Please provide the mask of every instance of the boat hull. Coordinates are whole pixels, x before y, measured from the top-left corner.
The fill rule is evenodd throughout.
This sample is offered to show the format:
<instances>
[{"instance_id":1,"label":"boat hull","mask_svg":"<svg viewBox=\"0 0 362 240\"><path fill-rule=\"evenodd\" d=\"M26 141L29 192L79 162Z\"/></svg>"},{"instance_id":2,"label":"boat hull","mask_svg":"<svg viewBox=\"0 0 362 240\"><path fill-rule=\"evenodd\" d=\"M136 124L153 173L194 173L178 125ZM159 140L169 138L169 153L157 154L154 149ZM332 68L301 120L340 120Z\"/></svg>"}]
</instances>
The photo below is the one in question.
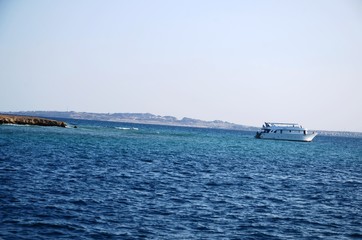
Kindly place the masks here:
<instances>
[{"instance_id":1,"label":"boat hull","mask_svg":"<svg viewBox=\"0 0 362 240\"><path fill-rule=\"evenodd\" d=\"M300 134L296 134L278 133L262 133L258 132L255 137L259 139L279 140L295 141L310 142L312 141L317 134L317 133Z\"/></svg>"}]
</instances>

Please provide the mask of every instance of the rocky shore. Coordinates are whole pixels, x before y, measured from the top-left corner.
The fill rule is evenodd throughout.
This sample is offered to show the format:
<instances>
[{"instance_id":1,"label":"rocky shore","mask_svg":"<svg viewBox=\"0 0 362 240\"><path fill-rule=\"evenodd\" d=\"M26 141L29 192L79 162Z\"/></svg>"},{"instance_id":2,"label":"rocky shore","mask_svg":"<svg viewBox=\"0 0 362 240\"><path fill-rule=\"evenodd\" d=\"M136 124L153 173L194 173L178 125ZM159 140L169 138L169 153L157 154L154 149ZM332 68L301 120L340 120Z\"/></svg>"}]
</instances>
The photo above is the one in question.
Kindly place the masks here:
<instances>
[{"instance_id":1,"label":"rocky shore","mask_svg":"<svg viewBox=\"0 0 362 240\"><path fill-rule=\"evenodd\" d=\"M66 127L66 123L65 122L48 119L36 117L26 116L6 115L0 115L0 124L10 124L29 125L48 126Z\"/></svg>"}]
</instances>

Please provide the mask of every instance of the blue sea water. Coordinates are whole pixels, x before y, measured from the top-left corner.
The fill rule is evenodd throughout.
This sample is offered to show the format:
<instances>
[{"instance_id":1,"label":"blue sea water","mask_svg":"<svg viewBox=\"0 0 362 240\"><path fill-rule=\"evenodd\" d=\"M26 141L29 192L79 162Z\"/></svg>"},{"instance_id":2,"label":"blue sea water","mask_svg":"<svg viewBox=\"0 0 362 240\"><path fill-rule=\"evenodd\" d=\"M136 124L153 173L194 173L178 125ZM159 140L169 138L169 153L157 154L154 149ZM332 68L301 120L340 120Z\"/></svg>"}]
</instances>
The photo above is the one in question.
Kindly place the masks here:
<instances>
[{"instance_id":1,"label":"blue sea water","mask_svg":"<svg viewBox=\"0 0 362 240\"><path fill-rule=\"evenodd\" d=\"M362 239L362 138L317 136L312 143L263 140L254 139L254 133L246 132L91 121L67 120L79 128L66 128L0 125L0 239L227 239Z\"/></svg>"}]
</instances>

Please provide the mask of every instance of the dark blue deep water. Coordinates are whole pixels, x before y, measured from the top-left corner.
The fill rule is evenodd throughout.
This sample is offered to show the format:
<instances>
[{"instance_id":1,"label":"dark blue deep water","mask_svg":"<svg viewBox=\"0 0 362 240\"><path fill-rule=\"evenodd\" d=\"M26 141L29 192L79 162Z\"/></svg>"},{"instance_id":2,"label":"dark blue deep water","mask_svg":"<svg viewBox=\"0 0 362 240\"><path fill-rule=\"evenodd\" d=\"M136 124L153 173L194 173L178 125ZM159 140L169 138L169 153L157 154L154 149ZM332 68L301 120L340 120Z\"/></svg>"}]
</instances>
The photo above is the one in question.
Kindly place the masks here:
<instances>
[{"instance_id":1,"label":"dark blue deep water","mask_svg":"<svg viewBox=\"0 0 362 240\"><path fill-rule=\"evenodd\" d=\"M262 140L253 139L254 133L233 131L172 127L90 121L68 120L69 124L76 124L79 128L66 128L0 125L0 239L227 239L362 239L362 138L317 136L312 143Z\"/></svg>"}]
</instances>

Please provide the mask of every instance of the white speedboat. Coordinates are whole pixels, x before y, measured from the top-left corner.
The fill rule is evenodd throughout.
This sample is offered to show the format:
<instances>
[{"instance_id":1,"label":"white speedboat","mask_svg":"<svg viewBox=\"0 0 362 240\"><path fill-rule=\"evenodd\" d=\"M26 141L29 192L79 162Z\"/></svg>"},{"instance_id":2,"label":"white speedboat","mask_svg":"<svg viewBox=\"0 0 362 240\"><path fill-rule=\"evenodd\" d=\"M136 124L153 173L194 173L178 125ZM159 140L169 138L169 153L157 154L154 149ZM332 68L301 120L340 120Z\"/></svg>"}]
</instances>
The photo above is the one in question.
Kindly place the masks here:
<instances>
[{"instance_id":1,"label":"white speedboat","mask_svg":"<svg viewBox=\"0 0 362 240\"><path fill-rule=\"evenodd\" d=\"M264 139L283 140L298 141L309 142L313 140L313 138L318 134L314 132L308 132L308 130L300 125L295 123L279 123L265 122L265 123L261 129L261 130L257 132L255 137L259 139Z\"/></svg>"}]
</instances>

